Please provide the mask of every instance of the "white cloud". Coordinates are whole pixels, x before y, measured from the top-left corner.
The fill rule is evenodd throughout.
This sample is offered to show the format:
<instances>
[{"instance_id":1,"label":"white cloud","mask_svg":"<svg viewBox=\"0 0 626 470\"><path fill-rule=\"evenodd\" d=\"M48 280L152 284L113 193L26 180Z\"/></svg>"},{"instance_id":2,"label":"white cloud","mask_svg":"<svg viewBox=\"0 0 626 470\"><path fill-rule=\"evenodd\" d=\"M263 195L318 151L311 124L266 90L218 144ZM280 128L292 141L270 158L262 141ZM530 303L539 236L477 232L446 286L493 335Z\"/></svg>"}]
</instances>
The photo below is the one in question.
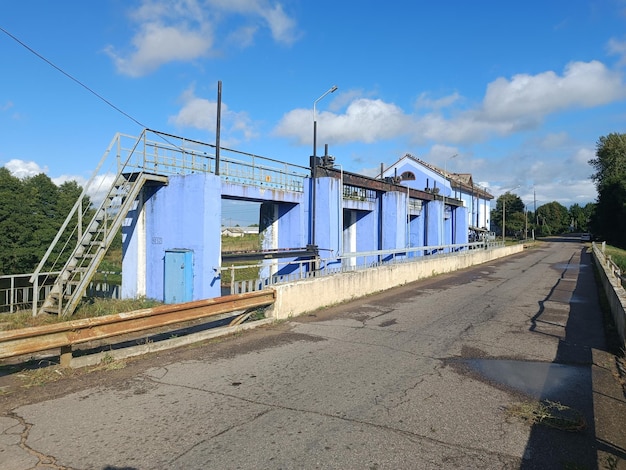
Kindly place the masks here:
<instances>
[{"instance_id":1,"label":"white cloud","mask_svg":"<svg viewBox=\"0 0 626 470\"><path fill-rule=\"evenodd\" d=\"M273 6L264 6L259 8L259 13L266 21L272 33L273 38L278 42L289 44L293 43L298 37L296 31L296 24L294 20L285 14L281 5L277 4Z\"/></svg>"},{"instance_id":2,"label":"white cloud","mask_svg":"<svg viewBox=\"0 0 626 470\"><path fill-rule=\"evenodd\" d=\"M236 44L240 47L249 47L253 42L254 35L259 31L256 23L259 17L270 32L277 43L290 44L297 40L298 34L295 20L285 13L281 5L262 0L144 0L142 4L130 14L130 18L138 24L138 30L131 41L132 51L121 52L109 44L104 51L112 58L119 73L133 77L140 77L152 72L165 64L176 61L191 61L211 55L214 51L216 38L228 38L225 43ZM231 33L217 34L216 30L220 27L231 29ZM237 24L246 21L250 17L255 24Z\"/></svg>"},{"instance_id":3,"label":"white cloud","mask_svg":"<svg viewBox=\"0 0 626 470\"><path fill-rule=\"evenodd\" d=\"M36 162L32 161L26 161L18 159L12 159L3 166L8 169L12 175L20 179L35 176L39 174L48 172L48 167L40 167Z\"/></svg>"},{"instance_id":4,"label":"white cloud","mask_svg":"<svg viewBox=\"0 0 626 470\"><path fill-rule=\"evenodd\" d=\"M597 107L626 98L626 88L619 73L610 70L603 64L597 61L586 62L573 62L567 65L562 75L549 71L535 75L519 74L509 79L501 77L488 84L482 103L472 109L460 110L448 109L463 99L458 93L436 100L429 99L427 94L422 94L415 104L420 108L429 108L435 111L424 114L412 114L404 112L399 106L376 99L355 97L346 107L343 114L333 107L345 93L334 99L329 108L337 111L318 114L318 134L332 143L361 142L370 143L378 140L395 138L403 136L413 143L422 143L434 141L458 144L478 142L494 136L507 136L519 131L537 128L548 115L571 109ZM296 109L284 115L275 130L276 135L293 138L301 144L310 142L310 110Z\"/></svg>"},{"instance_id":5,"label":"white cloud","mask_svg":"<svg viewBox=\"0 0 626 470\"><path fill-rule=\"evenodd\" d=\"M620 66L626 65L626 41L622 41L612 38L609 42L607 46L608 51L610 54L619 56L618 62Z\"/></svg>"},{"instance_id":6,"label":"white cloud","mask_svg":"<svg viewBox=\"0 0 626 470\"><path fill-rule=\"evenodd\" d=\"M390 139L406 133L411 120L398 106L378 100L361 98L353 101L349 104L344 114L336 114L328 111L318 112L316 116L318 141L324 140L336 143L343 143L356 141L370 143L383 139ZM311 130L312 111L301 109L297 109L285 114L274 131L279 136L293 137L301 144L309 143L312 137Z\"/></svg>"},{"instance_id":7,"label":"white cloud","mask_svg":"<svg viewBox=\"0 0 626 470\"><path fill-rule=\"evenodd\" d=\"M416 109L428 109L439 110L450 106L462 99L462 98L458 92L456 92L450 95L435 99L431 98L429 93L422 93L416 101Z\"/></svg>"},{"instance_id":8,"label":"white cloud","mask_svg":"<svg viewBox=\"0 0 626 470\"><path fill-rule=\"evenodd\" d=\"M195 96L193 86L181 95L182 106L179 112L175 115L169 117L169 122L179 127L183 127L199 129L214 132L216 128L217 102ZM221 112L221 130L224 134L224 139L223 144L226 145L226 140L230 140L231 143L238 139L249 140L256 137L257 133L254 129L247 113L231 111L226 104L222 101Z\"/></svg>"},{"instance_id":9,"label":"white cloud","mask_svg":"<svg viewBox=\"0 0 626 470\"><path fill-rule=\"evenodd\" d=\"M484 99L480 117L488 122L507 121L517 123L516 128L541 121L546 115L570 108L600 106L625 97L625 91L621 76L617 73L611 71L603 64L597 61L589 62L573 62L567 65L562 77L550 70L536 75L520 74L516 75L510 80L501 77L489 84Z\"/></svg>"},{"instance_id":10,"label":"white cloud","mask_svg":"<svg viewBox=\"0 0 626 470\"><path fill-rule=\"evenodd\" d=\"M49 173L48 167L42 167L34 161L26 161L18 159L12 159L4 165L10 172L14 176L21 179ZM87 193L91 199L92 204L99 205L107 194L113 183L116 174L108 173L109 174L98 175L87 189ZM84 177L75 175L62 175L57 177L51 177L51 180L57 187L68 181L75 181L81 187L85 188L88 182Z\"/></svg>"},{"instance_id":11,"label":"white cloud","mask_svg":"<svg viewBox=\"0 0 626 470\"><path fill-rule=\"evenodd\" d=\"M135 50L132 54L126 57L116 53L112 47L108 47L106 51L113 59L119 72L134 77L142 76L155 70L164 64L174 61L185 61L192 60L207 54L212 44L212 38L207 28L201 31L193 31L184 25L168 26L158 23L147 23L142 25L141 30L132 40Z\"/></svg>"},{"instance_id":12,"label":"white cloud","mask_svg":"<svg viewBox=\"0 0 626 470\"><path fill-rule=\"evenodd\" d=\"M277 42L287 44L291 44L297 40L300 35L297 29L297 24L295 20L286 13L280 3L273 3L267 0L207 0L207 4L224 12L257 18L261 18L270 30L273 38Z\"/></svg>"}]
</instances>

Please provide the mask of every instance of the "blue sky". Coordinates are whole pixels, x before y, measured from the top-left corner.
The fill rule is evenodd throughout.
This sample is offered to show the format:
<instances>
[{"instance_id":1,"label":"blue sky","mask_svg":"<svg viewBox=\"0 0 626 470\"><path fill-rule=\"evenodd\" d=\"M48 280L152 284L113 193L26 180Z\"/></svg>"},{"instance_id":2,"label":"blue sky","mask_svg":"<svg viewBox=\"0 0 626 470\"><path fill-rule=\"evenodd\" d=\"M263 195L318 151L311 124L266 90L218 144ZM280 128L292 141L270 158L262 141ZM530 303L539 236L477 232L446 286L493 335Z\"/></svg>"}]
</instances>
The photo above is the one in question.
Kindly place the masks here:
<instances>
[{"instance_id":1,"label":"blue sky","mask_svg":"<svg viewBox=\"0 0 626 470\"><path fill-rule=\"evenodd\" d=\"M624 132L626 121L626 0L564 0L512 2L497 0L400 1L258 0L113 0L94 2L67 0L60 2L24 0L0 2L0 27L134 118L126 117L30 52L4 32L0 31L0 50L3 66L0 75L0 163L20 177L44 171L56 182L88 179L116 131L137 136L144 127L214 143L217 82L222 80L222 146L307 166L312 150L313 102L334 84L339 89L317 103L318 155L326 144L344 170L374 175L382 163L389 165L407 152L451 172L470 173L496 196L512 188L527 204L557 201L565 205L593 203L596 195L587 161L594 156L597 139L612 132Z\"/></svg>"}]
</instances>

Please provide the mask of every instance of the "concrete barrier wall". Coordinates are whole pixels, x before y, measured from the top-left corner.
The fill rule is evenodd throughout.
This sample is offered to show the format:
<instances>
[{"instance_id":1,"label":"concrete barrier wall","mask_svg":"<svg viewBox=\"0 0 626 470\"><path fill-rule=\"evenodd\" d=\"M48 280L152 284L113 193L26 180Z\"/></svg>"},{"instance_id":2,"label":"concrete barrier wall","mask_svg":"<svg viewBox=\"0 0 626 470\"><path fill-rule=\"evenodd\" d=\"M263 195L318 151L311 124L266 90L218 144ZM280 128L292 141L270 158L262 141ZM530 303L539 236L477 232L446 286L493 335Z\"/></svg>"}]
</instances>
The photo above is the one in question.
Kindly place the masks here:
<instances>
[{"instance_id":1,"label":"concrete barrier wall","mask_svg":"<svg viewBox=\"0 0 626 470\"><path fill-rule=\"evenodd\" d=\"M523 251L523 244L486 250L473 250L453 255L429 258L423 258L419 261L389 265L368 269L337 274L313 279L309 279L272 287L276 292L276 301L267 314L275 319L284 319L318 309L351 300L429 277L462 269Z\"/></svg>"},{"instance_id":2,"label":"concrete barrier wall","mask_svg":"<svg viewBox=\"0 0 626 470\"><path fill-rule=\"evenodd\" d=\"M614 276L612 271L607 265L605 256L599 248L594 243L593 250L593 256L599 271L601 283L609 304L616 328L619 334L621 347L626 349L626 291L621 285L621 281Z\"/></svg>"}]
</instances>

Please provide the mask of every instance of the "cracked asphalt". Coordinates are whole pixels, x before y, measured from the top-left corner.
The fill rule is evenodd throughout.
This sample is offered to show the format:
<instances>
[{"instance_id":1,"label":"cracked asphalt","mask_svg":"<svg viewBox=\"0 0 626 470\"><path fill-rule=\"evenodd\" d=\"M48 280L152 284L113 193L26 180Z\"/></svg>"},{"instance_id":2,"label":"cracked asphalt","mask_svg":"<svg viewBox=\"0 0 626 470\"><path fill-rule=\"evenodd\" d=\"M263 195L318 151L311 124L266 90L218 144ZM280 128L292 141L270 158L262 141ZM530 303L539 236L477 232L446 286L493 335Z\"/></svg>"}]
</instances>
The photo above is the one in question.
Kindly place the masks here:
<instances>
[{"instance_id":1,"label":"cracked asphalt","mask_svg":"<svg viewBox=\"0 0 626 470\"><path fill-rule=\"evenodd\" d=\"M28 390L20 389L18 375L0 377L7 393L0 397L0 469L145 469L168 468L203 469L429 469L452 468L516 469L574 468L625 468L624 394L614 375L606 345L590 256L578 241L554 241L500 261L433 278L227 338L130 360L123 369L80 374ZM515 404L552 400L574 411L586 425L576 432L531 423L511 411ZM606 408L597 407L608 396Z\"/></svg>"}]
</instances>

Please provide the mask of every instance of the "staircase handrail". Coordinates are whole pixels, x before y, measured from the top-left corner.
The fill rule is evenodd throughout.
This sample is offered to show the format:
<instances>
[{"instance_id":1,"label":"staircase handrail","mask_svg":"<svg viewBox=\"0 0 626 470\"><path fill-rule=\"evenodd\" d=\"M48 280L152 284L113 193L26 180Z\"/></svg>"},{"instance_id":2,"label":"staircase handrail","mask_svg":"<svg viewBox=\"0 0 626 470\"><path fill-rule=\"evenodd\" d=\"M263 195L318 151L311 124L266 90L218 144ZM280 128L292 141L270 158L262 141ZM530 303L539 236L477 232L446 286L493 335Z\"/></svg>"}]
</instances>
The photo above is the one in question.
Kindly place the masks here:
<instances>
[{"instance_id":1,"label":"staircase handrail","mask_svg":"<svg viewBox=\"0 0 626 470\"><path fill-rule=\"evenodd\" d=\"M87 183L83 188L81 193L56 235L49 247L31 276L29 282L33 283L37 278L43 267L48 260L51 253L56 246L65 230L73 217L81 206L84 199L90 186L95 179L113 147L113 146L120 137L120 133L116 133L103 155Z\"/></svg>"}]
</instances>

